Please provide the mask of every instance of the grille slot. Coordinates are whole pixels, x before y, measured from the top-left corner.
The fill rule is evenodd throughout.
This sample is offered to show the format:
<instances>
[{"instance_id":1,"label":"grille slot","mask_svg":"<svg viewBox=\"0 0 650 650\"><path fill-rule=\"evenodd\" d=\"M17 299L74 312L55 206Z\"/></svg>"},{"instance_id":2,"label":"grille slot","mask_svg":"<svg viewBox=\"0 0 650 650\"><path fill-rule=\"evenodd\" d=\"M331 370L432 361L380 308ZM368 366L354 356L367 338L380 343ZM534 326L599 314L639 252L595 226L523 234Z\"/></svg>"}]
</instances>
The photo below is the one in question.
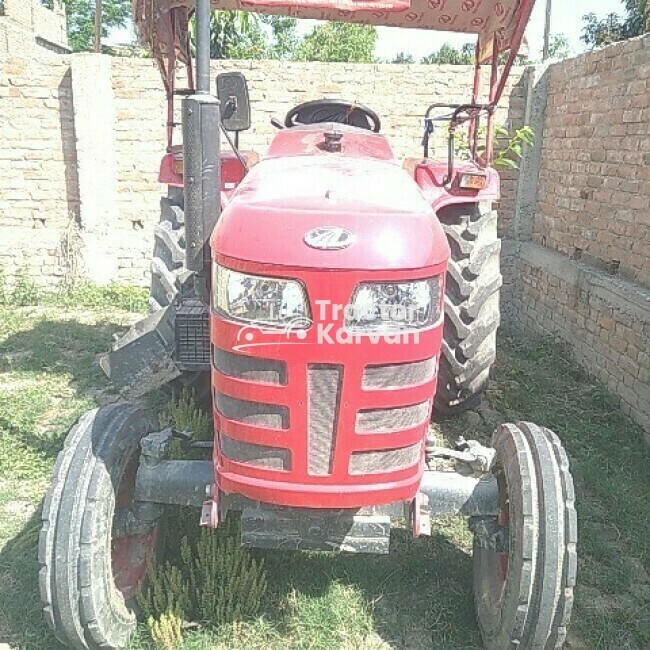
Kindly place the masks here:
<instances>
[{"instance_id":1,"label":"grille slot","mask_svg":"<svg viewBox=\"0 0 650 650\"><path fill-rule=\"evenodd\" d=\"M388 409L384 409L361 411L357 414L356 421L356 433L388 433L411 428L424 423L428 419L430 404L428 401L423 403L411 406Z\"/></svg>"},{"instance_id":2,"label":"grille slot","mask_svg":"<svg viewBox=\"0 0 650 650\"><path fill-rule=\"evenodd\" d=\"M222 374L232 377L257 382L261 382L286 385L286 364L280 361L256 358L231 353L214 347L214 366Z\"/></svg>"},{"instance_id":3,"label":"grille slot","mask_svg":"<svg viewBox=\"0 0 650 650\"><path fill-rule=\"evenodd\" d=\"M284 406L251 402L234 398L215 391L215 403L218 411L226 418L247 424L257 426L276 429L289 429L289 410Z\"/></svg>"},{"instance_id":4,"label":"grille slot","mask_svg":"<svg viewBox=\"0 0 650 650\"><path fill-rule=\"evenodd\" d=\"M331 474L335 443L342 374L342 367L333 365L308 365L308 471L310 475L321 476Z\"/></svg>"},{"instance_id":5,"label":"grille slot","mask_svg":"<svg viewBox=\"0 0 650 650\"><path fill-rule=\"evenodd\" d=\"M291 467L289 450L280 448L247 443L234 439L222 434L219 435L220 450L225 457L233 461L247 464L266 469L281 470L289 471Z\"/></svg>"},{"instance_id":6,"label":"grille slot","mask_svg":"<svg viewBox=\"0 0 650 650\"><path fill-rule=\"evenodd\" d=\"M349 468L349 474L356 475L390 472L408 468L414 465L420 460L421 452L421 443L417 443L407 447L391 450L370 451L353 453L350 459Z\"/></svg>"},{"instance_id":7,"label":"grille slot","mask_svg":"<svg viewBox=\"0 0 650 650\"><path fill-rule=\"evenodd\" d=\"M210 358L209 316L208 307L199 301L193 300L188 300L181 303L176 311L175 326L176 360L184 369L200 370L209 369Z\"/></svg>"},{"instance_id":8,"label":"grille slot","mask_svg":"<svg viewBox=\"0 0 650 650\"><path fill-rule=\"evenodd\" d=\"M362 383L363 388L370 389L382 389L401 388L419 385L432 380L436 371L436 357L417 362L395 364L367 366L364 371Z\"/></svg>"}]
</instances>

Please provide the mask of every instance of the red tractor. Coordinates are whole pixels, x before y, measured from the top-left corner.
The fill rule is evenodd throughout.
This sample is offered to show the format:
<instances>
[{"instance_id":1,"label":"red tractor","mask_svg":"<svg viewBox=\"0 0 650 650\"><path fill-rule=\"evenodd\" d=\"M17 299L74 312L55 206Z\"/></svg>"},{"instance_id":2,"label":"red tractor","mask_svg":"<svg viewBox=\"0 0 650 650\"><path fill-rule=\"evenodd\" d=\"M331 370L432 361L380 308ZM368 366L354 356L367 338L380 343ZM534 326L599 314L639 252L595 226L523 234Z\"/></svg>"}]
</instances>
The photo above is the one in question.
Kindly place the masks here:
<instances>
[{"instance_id":1,"label":"red tractor","mask_svg":"<svg viewBox=\"0 0 650 650\"><path fill-rule=\"evenodd\" d=\"M59 640L78 649L123 647L137 622L131 602L155 543L161 514L166 504L201 506L200 526L217 527L232 510L240 513L242 544L250 547L388 553L393 518L404 517L414 536L429 533L431 516L455 513L468 518L474 537L474 587L478 622L487 648L561 648L571 612L576 572L576 518L572 480L563 446L552 431L526 422L499 426L489 447L461 439L455 448L441 448L426 437L432 410L449 414L477 405L494 359L500 283L499 248L492 202L499 198L499 177L490 166L494 111L522 39L532 0L300 0L219 0L218 9L241 9L316 18L478 33L474 94L466 105L431 104L424 117L424 157L411 174L402 169L381 131L380 117L363 105L335 100L314 100L291 109L261 163L238 151L238 134L250 126L248 91L241 73L225 73L217 78L217 98L210 94L209 61L210 0L135 1L136 24L161 66L169 99L169 146L159 176L167 185L152 266L151 315L133 327L102 360L102 367L124 395L134 397L171 382L191 383L214 412L214 442L193 442L192 433L164 429L141 407L124 401L89 412L73 427L59 456L44 507L39 551L41 594L47 619ZM192 449L209 447L210 459L169 459L170 440L181 434ZM429 139L437 123L444 123L449 144L446 162L429 160ZM183 146L172 146L174 94L183 94ZM194 89L187 25L193 11L196 19L196 85ZM471 160L455 162L455 135L464 124ZM482 62L492 65L488 101L478 102ZM174 90L175 61L187 64L189 90ZM456 470L430 470L439 458L452 459ZM486 147L479 146L482 118L487 122ZM221 151L222 131L233 151ZM500 75L498 59L508 53Z\"/></svg>"}]
</instances>

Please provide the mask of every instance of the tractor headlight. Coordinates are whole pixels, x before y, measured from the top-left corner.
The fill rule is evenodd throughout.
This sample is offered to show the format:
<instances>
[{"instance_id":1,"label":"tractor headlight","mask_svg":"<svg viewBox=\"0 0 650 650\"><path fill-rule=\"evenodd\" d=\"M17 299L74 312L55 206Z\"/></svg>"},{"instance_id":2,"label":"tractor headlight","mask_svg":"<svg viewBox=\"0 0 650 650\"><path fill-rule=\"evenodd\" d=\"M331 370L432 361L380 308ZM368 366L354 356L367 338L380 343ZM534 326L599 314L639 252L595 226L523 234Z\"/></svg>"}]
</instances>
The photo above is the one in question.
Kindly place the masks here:
<instances>
[{"instance_id":1,"label":"tractor headlight","mask_svg":"<svg viewBox=\"0 0 650 650\"><path fill-rule=\"evenodd\" d=\"M263 325L280 327L291 326L304 328L310 324L310 314L307 298L302 284L298 281L245 274L214 264L213 269L213 305L220 312L229 317L239 320Z\"/></svg>"},{"instance_id":2,"label":"tractor headlight","mask_svg":"<svg viewBox=\"0 0 650 650\"><path fill-rule=\"evenodd\" d=\"M358 286L346 311L345 325L348 330L364 333L378 333L422 329L435 324L441 316L443 283L442 275L430 279L396 283L365 283Z\"/></svg>"}]
</instances>

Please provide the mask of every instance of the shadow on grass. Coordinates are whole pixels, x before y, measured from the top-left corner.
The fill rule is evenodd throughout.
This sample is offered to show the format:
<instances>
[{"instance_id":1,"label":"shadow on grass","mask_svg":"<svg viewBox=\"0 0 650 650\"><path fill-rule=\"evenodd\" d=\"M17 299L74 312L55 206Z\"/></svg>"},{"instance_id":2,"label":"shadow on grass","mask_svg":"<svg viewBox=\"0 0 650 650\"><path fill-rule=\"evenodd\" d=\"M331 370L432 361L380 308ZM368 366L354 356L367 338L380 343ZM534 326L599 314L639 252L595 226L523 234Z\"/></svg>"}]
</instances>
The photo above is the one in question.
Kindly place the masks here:
<instances>
[{"instance_id":1,"label":"shadow on grass","mask_svg":"<svg viewBox=\"0 0 650 650\"><path fill-rule=\"evenodd\" d=\"M291 639L292 631L286 624L296 624L286 618L286 604L295 593L313 602L324 596L336 585L354 588L369 609L374 630L387 645L400 650L434 647L455 648L481 648L480 639L474 615L471 585L471 558L441 535L435 534L430 538L413 540L404 529L393 530L390 556L333 555L318 553L256 551L256 555L264 558L269 584L269 590L263 615L279 634ZM42 617L38 587L38 534L41 523L38 512L0 553L0 643L37 650L61 647L48 630ZM311 619L307 613L298 617L302 635L313 650L338 650L343 644L322 632L330 627L339 633L335 604L325 599Z\"/></svg>"},{"instance_id":2,"label":"shadow on grass","mask_svg":"<svg viewBox=\"0 0 650 650\"><path fill-rule=\"evenodd\" d=\"M38 583L38 537L41 526L40 507L37 513L33 514L20 533L12 538L0 552L0 643L7 643L10 647L27 648L34 650L43 650L62 647L47 630L42 614Z\"/></svg>"},{"instance_id":3,"label":"shadow on grass","mask_svg":"<svg viewBox=\"0 0 650 650\"><path fill-rule=\"evenodd\" d=\"M11 434L15 443L21 443L44 458L54 459L60 449L66 426L71 423L66 421L55 436L39 434L37 423L45 417L48 421L45 425L58 424L56 413L51 411L58 401L65 400L89 407L102 392L110 393L109 383L97 363L97 355L109 349L113 333L122 327L115 323L85 324L70 320L44 320L35 322L33 328L12 334L0 343L0 373L6 374L8 387L15 379L19 388L13 392L8 392L5 401L13 402L0 409L0 430Z\"/></svg>"},{"instance_id":4,"label":"shadow on grass","mask_svg":"<svg viewBox=\"0 0 650 650\"><path fill-rule=\"evenodd\" d=\"M52 320L44 319L36 322L33 328L13 334L0 343L0 372L29 372L65 375L71 376L71 384L80 395L90 392L94 394L98 389L104 388L109 384L96 361L97 355L110 349L113 334L126 328L110 321L97 324L86 324L71 320Z\"/></svg>"}]
</instances>

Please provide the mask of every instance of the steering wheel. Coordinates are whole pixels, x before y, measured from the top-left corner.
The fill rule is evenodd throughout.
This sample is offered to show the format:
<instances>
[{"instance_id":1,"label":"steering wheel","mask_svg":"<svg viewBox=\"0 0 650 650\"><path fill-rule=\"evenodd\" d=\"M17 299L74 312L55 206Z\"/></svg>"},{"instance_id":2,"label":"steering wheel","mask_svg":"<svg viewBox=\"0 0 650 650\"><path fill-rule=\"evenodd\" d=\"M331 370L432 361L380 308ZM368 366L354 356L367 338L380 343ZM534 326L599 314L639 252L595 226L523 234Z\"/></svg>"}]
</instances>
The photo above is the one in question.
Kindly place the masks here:
<instances>
[{"instance_id":1,"label":"steering wheel","mask_svg":"<svg viewBox=\"0 0 650 650\"><path fill-rule=\"evenodd\" d=\"M285 126L288 128L300 125L330 122L335 122L374 131L376 133L380 131L381 125L379 116L369 108L363 105L335 99L312 100L301 104L290 110L285 119Z\"/></svg>"}]
</instances>

